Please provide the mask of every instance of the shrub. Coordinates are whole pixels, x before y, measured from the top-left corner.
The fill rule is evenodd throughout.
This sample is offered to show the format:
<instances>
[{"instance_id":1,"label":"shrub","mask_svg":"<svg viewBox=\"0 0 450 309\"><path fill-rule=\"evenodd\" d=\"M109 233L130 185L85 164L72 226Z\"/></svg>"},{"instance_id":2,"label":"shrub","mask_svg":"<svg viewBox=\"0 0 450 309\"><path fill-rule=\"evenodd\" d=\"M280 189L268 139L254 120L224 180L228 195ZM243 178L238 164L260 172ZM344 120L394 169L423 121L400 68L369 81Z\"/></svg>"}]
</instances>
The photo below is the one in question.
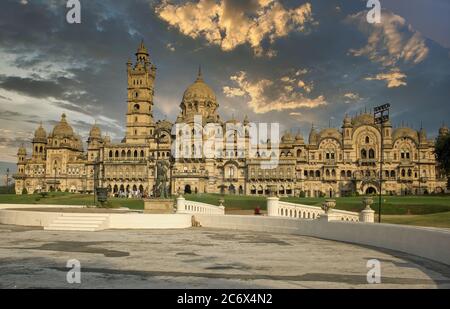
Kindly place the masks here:
<instances>
[{"instance_id":1,"label":"shrub","mask_svg":"<svg viewBox=\"0 0 450 309\"><path fill-rule=\"evenodd\" d=\"M23 188L22 193L22 195L27 195L28 193L27 189L25 188Z\"/></svg>"}]
</instances>

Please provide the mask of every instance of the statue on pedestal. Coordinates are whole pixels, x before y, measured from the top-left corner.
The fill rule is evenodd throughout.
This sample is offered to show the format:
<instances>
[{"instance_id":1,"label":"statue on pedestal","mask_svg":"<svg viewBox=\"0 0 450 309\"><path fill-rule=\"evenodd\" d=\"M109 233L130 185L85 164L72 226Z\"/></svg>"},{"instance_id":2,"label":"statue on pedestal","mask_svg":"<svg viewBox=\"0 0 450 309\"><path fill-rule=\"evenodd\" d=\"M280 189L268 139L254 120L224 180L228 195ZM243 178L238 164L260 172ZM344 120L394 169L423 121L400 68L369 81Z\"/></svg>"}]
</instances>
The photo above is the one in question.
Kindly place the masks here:
<instances>
[{"instance_id":1,"label":"statue on pedestal","mask_svg":"<svg viewBox=\"0 0 450 309\"><path fill-rule=\"evenodd\" d=\"M156 187L155 185L156 192L155 197L158 197L163 199L167 199L169 196L168 187L168 183L169 177L168 179L169 164L167 161L161 160L156 163L157 168Z\"/></svg>"}]
</instances>

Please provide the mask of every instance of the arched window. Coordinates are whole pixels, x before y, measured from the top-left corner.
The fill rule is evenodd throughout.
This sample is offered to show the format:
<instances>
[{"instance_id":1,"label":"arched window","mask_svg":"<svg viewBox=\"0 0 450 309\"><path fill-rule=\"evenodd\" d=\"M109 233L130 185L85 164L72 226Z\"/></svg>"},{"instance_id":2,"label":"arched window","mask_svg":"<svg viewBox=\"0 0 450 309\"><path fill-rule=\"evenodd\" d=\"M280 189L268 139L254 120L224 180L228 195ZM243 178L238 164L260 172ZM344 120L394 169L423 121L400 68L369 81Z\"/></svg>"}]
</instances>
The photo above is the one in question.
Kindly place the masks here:
<instances>
[{"instance_id":1,"label":"arched window","mask_svg":"<svg viewBox=\"0 0 450 309\"><path fill-rule=\"evenodd\" d=\"M375 151L372 149L370 149L369 152L369 159L374 159L375 157Z\"/></svg>"},{"instance_id":2,"label":"arched window","mask_svg":"<svg viewBox=\"0 0 450 309\"><path fill-rule=\"evenodd\" d=\"M130 158L131 156L131 150L128 150L127 153L127 157Z\"/></svg>"},{"instance_id":3,"label":"arched window","mask_svg":"<svg viewBox=\"0 0 450 309\"><path fill-rule=\"evenodd\" d=\"M142 157L146 157L145 156L144 150L141 150L140 156Z\"/></svg>"},{"instance_id":4,"label":"arched window","mask_svg":"<svg viewBox=\"0 0 450 309\"><path fill-rule=\"evenodd\" d=\"M412 171L410 168L408 171L408 177L411 177L412 175Z\"/></svg>"},{"instance_id":5,"label":"arched window","mask_svg":"<svg viewBox=\"0 0 450 309\"><path fill-rule=\"evenodd\" d=\"M363 159L367 159L367 151L364 149L362 149L361 152L361 158Z\"/></svg>"},{"instance_id":6,"label":"arched window","mask_svg":"<svg viewBox=\"0 0 450 309\"><path fill-rule=\"evenodd\" d=\"M341 171L341 178L345 178L346 176L346 175L345 171Z\"/></svg>"},{"instance_id":7,"label":"arched window","mask_svg":"<svg viewBox=\"0 0 450 309\"><path fill-rule=\"evenodd\" d=\"M126 153L125 150L122 150L121 155L121 157L124 157L122 158L126 157Z\"/></svg>"},{"instance_id":8,"label":"arched window","mask_svg":"<svg viewBox=\"0 0 450 309\"><path fill-rule=\"evenodd\" d=\"M319 178L321 174L320 171L316 171L316 177Z\"/></svg>"},{"instance_id":9,"label":"arched window","mask_svg":"<svg viewBox=\"0 0 450 309\"><path fill-rule=\"evenodd\" d=\"M119 152L117 149L115 153L115 158L118 158L119 156Z\"/></svg>"},{"instance_id":10,"label":"arched window","mask_svg":"<svg viewBox=\"0 0 450 309\"><path fill-rule=\"evenodd\" d=\"M396 176L396 175L395 171L391 171L391 178L395 178Z\"/></svg>"},{"instance_id":11,"label":"arched window","mask_svg":"<svg viewBox=\"0 0 450 309\"><path fill-rule=\"evenodd\" d=\"M297 152L297 157L300 157L302 152L301 149L298 149Z\"/></svg>"},{"instance_id":12,"label":"arched window","mask_svg":"<svg viewBox=\"0 0 450 309\"><path fill-rule=\"evenodd\" d=\"M113 152L111 149L109 153L109 158L112 158L113 156Z\"/></svg>"},{"instance_id":13,"label":"arched window","mask_svg":"<svg viewBox=\"0 0 450 309\"><path fill-rule=\"evenodd\" d=\"M407 176L406 175L406 171L403 169L402 168L401 175L403 177Z\"/></svg>"},{"instance_id":14,"label":"arched window","mask_svg":"<svg viewBox=\"0 0 450 309\"><path fill-rule=\"evenodd\" d=\"M347 177L350 178L352 177L352 175L351 171L347 171Z\"/></svg>"},{"instance_id":15,"label":"arched window","mask_svg":"<svg viewBox=\"0 0 450 309\"><path fill-rule=\"evenodd\" d=\"M370 142L370 138L367 136L366 135L365 142L367 144L371 143Z\"/></svg>"},{"instance_id":16,"label":"arched window","mask_svg":"<svg viewBox=\"0 0 450 309\"><path fill-rule=\"evenodd\" d=\"M136 149L134 152L134 158L137 158L138 156L138 152Z\"/></svg>"}]
</instances>

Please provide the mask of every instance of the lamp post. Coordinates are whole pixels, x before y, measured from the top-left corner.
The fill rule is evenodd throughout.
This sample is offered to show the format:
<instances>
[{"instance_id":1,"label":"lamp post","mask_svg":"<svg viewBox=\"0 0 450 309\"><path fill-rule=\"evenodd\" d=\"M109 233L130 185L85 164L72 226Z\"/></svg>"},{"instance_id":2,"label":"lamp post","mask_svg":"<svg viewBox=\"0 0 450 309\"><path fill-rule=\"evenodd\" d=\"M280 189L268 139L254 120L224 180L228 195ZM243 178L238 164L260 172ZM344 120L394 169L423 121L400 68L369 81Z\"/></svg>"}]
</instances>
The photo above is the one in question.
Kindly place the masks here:
<instances>
[{"instance_id":1,"label":"lamp post","mask_svg":"<svg viewBox=\"0 0 450 309\"><path fill-rule=\"evenodd\" d=\"M56 175L57 169L55 165L54 168L54 192L57 192L56 187Z\"/></svg>"},{"instance_id":2,"label":"lamp post","mask_svg":"<svg viewBox=\"0 0 450 309\"><path fill-rule=\"evenodd\" d=\"M390 104L385 104L374 108L374 116L375 124L379 124L380 126L381 137L380 164L379 187L379 204L378 211L379 215L378 218L378 222L381 223L381 218L382 196L382 188L383 174L384 152L384 124L389 121L389 116Z\"/></svg>"},{"instance_id":3,"label":"lamp post","mask_svg":"<svg viewBox=\"0 0 450 309\"><path fill-rule=\"evenodd\" d=\"M9 187L9 175L10 171L8 167L6 170L6 189L8 193Z\"/></svg>"}]
</instances>

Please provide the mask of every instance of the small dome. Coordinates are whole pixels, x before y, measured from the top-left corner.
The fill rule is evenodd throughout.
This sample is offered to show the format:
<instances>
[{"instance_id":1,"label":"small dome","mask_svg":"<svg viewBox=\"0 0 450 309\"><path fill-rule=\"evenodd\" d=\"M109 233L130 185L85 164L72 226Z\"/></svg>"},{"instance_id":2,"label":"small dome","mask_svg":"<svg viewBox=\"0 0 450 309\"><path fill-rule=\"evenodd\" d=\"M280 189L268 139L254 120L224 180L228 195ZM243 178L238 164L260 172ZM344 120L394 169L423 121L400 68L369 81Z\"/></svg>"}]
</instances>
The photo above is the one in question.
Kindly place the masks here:
<instances>
[{"instance_id":1,"label":"small dome","mask_svg":"<svg viewBox=\"0 0 450 309\"><path fill-rule=\"evenodd\" d=\"M343 127L351 127L352 125L352 119L347 115L346 115L343 122Z\"/></svg>"},{"instance_id":2,"label":"small dome","mask_svg":"<svg viewBox=\"0 0 450 309\"><path fill-rule=\"evenodd\" d=\"M142 40L139 47L138 48L136 55L137 53L137 55L140 54L144 54L148 55L148 51L144 44L144 41Z\"/></svg>"},{"instance_id":3,"label":"small dome","mask_svg":"<svg viewBox=\"0 0 450 309\"><path fill-rule=\"evenodd\" d=\"M193 99L208 100L212 100L216 101L216 96L214 92L204 81L202 75L201 70L199 70L199 73L197 78L195 82L186 89L183 96L183 101Z\"/></svg>"},{"instance_id":4,"label":"small dome","mask_svg":"<svg viewBox=\"0 0 450 309\"><path fill-rule=\"evenodd\" d=\"M304 142L304 138L300 131L298 131L297 135L295 137L295 141L300 144L303 144Z\"/></svg>"},{"instance_id":5,"label":"small dome","mask_svg":"<svg viewBox=\"0 0 450 309\"><path fill-rule=\"evenodd\" d=\"M101 131L99 127L95 124L94 124L90 131L89 136L91 138L101 139Z\"/></svg>"},{"instance_id":6,"label":"small dome","mask_svg":"<svg viewBox=\"0 0 450 309\"><path fill-rule=\"evenodd\" d=\"M39 127L36 130L34 134L35 141L36 140L46 140L47 136L47 134L45 130L42 126L42 122Z\"/></svg>"},{"instance_id":7,"label":"small dome","mask_svg":"<svg viewBox=\"0 0 450 309\"><path fill-rule=\"evenodd\" d=\"M356 126L369 125L374 125L375 123L373 115L372 115L368 113L365 113L353 118L352 123L352 125Z\"/></svg>"},{"instance_id":8,"label":"small dome","mask_svg":"<svg viewBox=\"0 0 450 309\"><path fill-rule=\"evenodd\" d=\"M60 122L54 127L53 132L53 136L64 137L72 137L74 134L72 127L67 123L65 114L62 114L62 116Z\"/></svg>"},{"instance_id":9,"label":"small dome","mask_svg":"<svg viewBox=\"0 0 450 309\"><path fill-rule=\"evenodd\" d=\"M327 138L333 138L338 140L339 142L342 138L342 134L336 129L332 128L328 128L323 130L319 134L322 139Z\"/></svg>"},{"instance_id":10,"label":"small dome","mask_svg":"<svg viewBox=\"0 0 450 309\"><path fill-rule=\"evenodd\" d=\"M248 117L247 114L244 118L243 123L244 126L247 126L250 122Z\"/></svg>"},{"instance_id":11,"label":"small dome","mask_svg":"<svg viewBox=\"0 0 450 309\"><path fill-rule=\"evenodd\" d=\"M172 128L173 124L170 121L166 120L161 120L156 123L156 130L159 131L163 131L172 132Z\"/></svg>"},{"instance_id":12,"label":"small dome","mask_svg":"<svg viewBox=\"0 0 450 309\"><path fill-rule=\"evenodd\" d=\"M309 136L309 144L317 144L318 140L318 135L314 127L315 126L312 126Z\"/></svg>"},{"instance_id":13,"label":"small dome","mask_svg":"<svg viewBox=\"0 0 450 309\"><path fill-rule=\"evenodd\" d=\"M18 149L18 153L16 154L21 155L26 155L27 153L26 149L22 146Z\"/></svg>"},{"instance_id":14,"label":"small dome","mask_svg":"<svg viewBox=\"0 0 450 309\"><path fill-rule=\"evenodd\" d=\"M283 143L292 143L294 142L294 138L290 132L288 130L282 137L281 139Z\"/></svg>"},{"instance_id":15,"label":"small dome","mask_svg":"<svg viewBox=\"0 0 450 309\"><path fill-rule=\"evenodd\" d=\"M443 136L449 134L449 128L445 125L443 125L439 130L439 135Z\"/></svg>"},{"instance_id":16,"label":"small dome","mask_svg":"<svg viewBox=\"0 0 450 309\"><path fill-rule=\"evenodd\" d=\"M403 128L399 128L394 131L393 135L393 139L394 141L401 138L410 138L416 142L418 142L418 132L410 128L404 127Z\"/></svg>"}]
</instances>

